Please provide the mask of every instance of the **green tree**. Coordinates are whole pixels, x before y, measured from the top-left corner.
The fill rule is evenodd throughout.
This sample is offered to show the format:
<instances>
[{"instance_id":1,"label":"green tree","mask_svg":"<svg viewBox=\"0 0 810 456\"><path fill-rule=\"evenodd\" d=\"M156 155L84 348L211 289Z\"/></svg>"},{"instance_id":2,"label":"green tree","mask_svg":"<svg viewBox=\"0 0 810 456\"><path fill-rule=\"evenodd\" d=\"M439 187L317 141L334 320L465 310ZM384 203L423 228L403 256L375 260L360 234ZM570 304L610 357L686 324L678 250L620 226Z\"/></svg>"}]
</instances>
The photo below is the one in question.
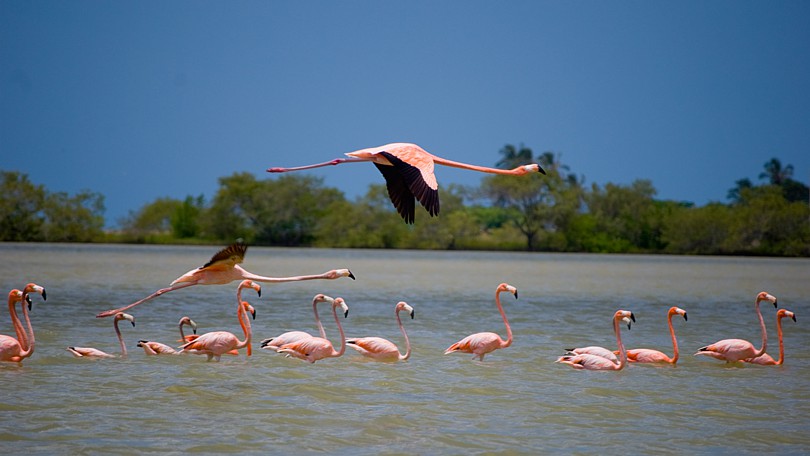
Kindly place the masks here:
<instances>
[{"instance_id":1,"label":"green tree","mask_svg":"<svg viewBox=\"0 0 810 456\"><path fill-rule=\"evenodd\" d=\"M792 165L782 166L781 161L777 158L773 158L764 164L765 171L761 172L759 176L760 179L767 179L771 185L781 186L784 181L792 177L794 169Z\"/></svg>"},{"instance_id":2,"label":"green tree","mask_svg":"<svg viewBox=\"0 0 810 456\"><path fill-rule=\"evenodd\" d=\"M103 195L85 190L71 196L64 192L51 193L47 196L44 207L45 221L43 229L46 242L89 242L100 239L103 234L104 219L103 214L105 209Z\"/></svg>"},{"instance_id":3,"label":"green tree","mask_svg":"<svg viewBox=\"0 0 810 456\"><path fill-rule=\"evenodd\" d=\"M603 189L594 184L586 197L586 201L590 214L596 217L598 230L605 232L619 247L621 252L638 251L655 251L664 246L660 239L663 221L660 216L658 208L653 198L656 193L651 181L640 179L635 181L630 186L625 186L608 183Z\"/></svg>"},{"instance_id":4,"label":"green tree","mask_svg":"<svg viewBox=\"0 0 810 456\"><path fill-rule=\"evenodd\" d=\"M200 215L204 210L204 198L202 194L195 198L189 195L173 212L170 220L173 236L179 239L198 237L200 230Z\"/></svg>"},{"instance_id":5,"label":"green tree","mask_svg":"<svg viewBox=\"0 0 810 456\"><path fill-rule=\"evenodd\" d=\"M179 200L167 197L157 198L157 199L134 212L130 211L129 216L119 222L124 232L132 236L142 238L146 236L159 235L165 235L171 233L172 229L172 218L176 212L180 209L183 203Z\"/></svg>"},{"instance_id":6,"label":"green tree","mask_svg":"<svg viewBox=\"0 0 810 456\"><path fill-rule=\"evenodd\" d=\"M42 185L36 185L31 182L26 174L12 171L0 171L0 241L34 241L43 239L42 229L44 222L42 211L45 203L46 191Z\"/></svg>"}]
</instances>

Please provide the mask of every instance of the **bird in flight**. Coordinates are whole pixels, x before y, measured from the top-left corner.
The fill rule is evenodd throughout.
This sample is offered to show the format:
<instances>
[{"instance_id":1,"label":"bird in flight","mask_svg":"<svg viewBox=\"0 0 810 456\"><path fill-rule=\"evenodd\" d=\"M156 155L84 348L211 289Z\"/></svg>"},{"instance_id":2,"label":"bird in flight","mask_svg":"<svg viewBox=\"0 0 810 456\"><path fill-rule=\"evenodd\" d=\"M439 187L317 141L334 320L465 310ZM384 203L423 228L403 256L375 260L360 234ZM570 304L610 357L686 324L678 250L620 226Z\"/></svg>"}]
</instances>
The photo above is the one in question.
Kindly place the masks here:
<instances>
[{"instance_id":1,"label":"bird in flight","mask_svg":"<svg viewBox=\"0 0 810 456\"><path fill-rule=\"evenodd\" d=\"M434 172L434 164L494 174L509 175L523 175L537 172L546 174L540 165L536 164L523 165L510 170L486 167L448 160L429 153L417 145L409 143L392 143L379 147L369 148L347 153L348 158L338 158L323 163L289 168L275 167L268 168L266 172L279 173L316 168L345 163L372 162L382 174L386 181L387 190L390 198L397 211L407 224L413 224L415 219L415 204L414 200L418 200L431 216L439 215L440 206L438 192L438 185Z\"/></svg>"}]
</instances>

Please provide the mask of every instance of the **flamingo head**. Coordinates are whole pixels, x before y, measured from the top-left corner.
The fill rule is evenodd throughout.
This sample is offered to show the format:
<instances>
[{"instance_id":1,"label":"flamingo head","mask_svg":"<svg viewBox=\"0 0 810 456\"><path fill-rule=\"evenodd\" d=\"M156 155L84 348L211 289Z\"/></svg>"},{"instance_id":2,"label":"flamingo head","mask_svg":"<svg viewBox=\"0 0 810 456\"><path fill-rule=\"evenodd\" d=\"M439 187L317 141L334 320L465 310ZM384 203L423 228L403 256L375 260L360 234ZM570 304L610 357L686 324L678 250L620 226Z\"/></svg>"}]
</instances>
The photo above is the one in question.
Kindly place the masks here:
<instances>
[{"instance_id":1,"label":"flamingo head","mask_svg":"<svg viewBox=\"0 0 810 456\"><path fill-rule=\"evenodd\" d=\"M8 301L10 305L14 305L18 302L22 301L23 293L23 292L17 289L13 289L9 292L8 297Z\"/></svg>"},{"instance_id":2,"label":"flamingo head","mask_svg":"<svg viewBox=\"0 0 810 456\"><path fill-rule=\"evenodd\" d=\"M403 301L401 301L396 305L395 312L397 313L400 311L407 311L411 318L412 320L414 317L414 309L409 305Z\"/></svg>"},{"instance_id":3,"label":"flamingo head","mask_svg":"<svg viewBox=\"0 0 810 456\"><path fill-rule=\"evenodd\" d=\"M546 173L542 167L538 164L530 164L519 167L518 169L521 170L521 174L537 173L544 174L545 176Z\"/></svg>"},{"instance_id":4,"label":"flamingo head","mask_svg":"<svg viewBox=\"0 0 810 456\"><path fill-rule=\"evenodd\" d=\"M256 316L256 311L254 307L247 302L243 300L241 304L243 309L246 313L251 313L252 317L254 321Z\"/></svg>"},{"instance_id":5,"label":"flamingo head","mask_svg":"<svg viewBox=\"0 0 810 456\"><path fill-rule=\"evenodd\" d=\"M344 314L344 318L347 318L349 310L349 308L345 302L343 298L337 297L339 298L335 298L332 304L333 308L335 308L339 307L342 309Z\"/></svg>"},{"instance_id":6,"label":"flamingo head","mask_svg":"<svg viewBox=\"0 0 810 456\"><path fill-rule=\"evenodd\" d=\"M614 315L614 320L618 320L623 321L628 324L628 329L632 328L631 327L631 323L636 321L633 313L629 311L623 310L618 310Z\"/></svg>"},{"instance_id":7,"label":"flamingo head","mask_svg":"<svg viewBox=\"0 0 810 456\"><path fill-rule=\"evenodd\" d=\"M45 289L41 286L38 285L34 283L28 283L24 289L24 294L28 294L32 292L36 292L40 294L43 298L43 300L47 300L46 293Z\"/></svg>"},{"instance_id":8,"label":"flamingo head","mask_svg":"<svg viewBox=\"0 0 810 456\"><path fill-rule=\"evenodd\" d=\"M179 322L179 326L182 327L183 324L190 326L192 329L194 334L196 334L197 330L197 324L187 316L183 316Z\"/></svg>"},{"instance_id":9,"label":"flamingo head","mask_svg":"<svg viewBox=\"0 0 810 456\"><path fill-rule=\"evenodd\" d=\"M790 318L795 322L797 321L794 313L793 312L786 309L779 309L777 313L777 317L780 319L784 317L786 317Z\"/></svg>"},{"instance_id":10,"label":"flamingo head","mask_svg":"<svg viewBox=\"0 0 810 456\"><path fill-rule=\"evenodd\" d=\"M498 287L496 292L500 293L501 292L507 291L511 293L515 296L516 300L518 297L518 292L516 288L506 283L501 283Z\"/></svg>"},{"instance_id":11,"label":"flamingo head","mask_svg":"<svg viewBox=\"0 0 810 456\"><path fill-rule=\"evenodd\" d=\"M349 269L338 269L336 270L332 270L327 273L327 279L335 279L344 277L348 277L355 281L355 277Z\"/></svg>"},{"instance_id":12,"label":"flamingo head","mask_svg":"<svg viewBox=\"0 0 810 456\"><path fill-rule=\"evenodd\" d=\"M758 294L756 300L757 305L760 301L766 300L770 302L774 305L775 309L777 306L777 298L774 296L764 291Z\"/></svg>"},{"instance_id":13,"label":"flamingo head","mask_svg":"<svg viewBox=\"0 0 810 456\"><path fill-rule=\"evenodd\" d=\"M114 322L116 322L116 323L121 320L126 320L130 322L134 328L135 324L135 318L131 315L123 312L119 312L115 314L114 318Z\"/></svg>"},{"instance_id":14,"label":"flamingo head","mask_svg":"<svg viewBox=\"0 0 810 456\"><path fill-rule=\"evenodd\" d=\"M258 283L254 282L251 280L244 280L239 284L238 289L240 291L245 288L249 288L253 289L257 292L259 297L261 297L261 287Z\"/></svg>"},{"instance_id":15,"label":"flamingo head","mask_svg":"<svg viewBox=\"0 0 810 456\"><path fill-rule=\"evenodd\" d=\"M335 299L329 296L322 294L317 294L313 299L313 303L327 302L332 303L336 300Z\"/></svg>"},{"instance_id":16,"label":"flamingo head","mask_svg":"<svg viewBox=\"0 0 810 456\"><path fill-rule=\"evenodd\" d=\"M685 321L688 321L687 315L686 311L678 307L671 307L668 313L670 315L675 315L675 314L679 315L683 317Z\"/></svg>"}]
</instances>

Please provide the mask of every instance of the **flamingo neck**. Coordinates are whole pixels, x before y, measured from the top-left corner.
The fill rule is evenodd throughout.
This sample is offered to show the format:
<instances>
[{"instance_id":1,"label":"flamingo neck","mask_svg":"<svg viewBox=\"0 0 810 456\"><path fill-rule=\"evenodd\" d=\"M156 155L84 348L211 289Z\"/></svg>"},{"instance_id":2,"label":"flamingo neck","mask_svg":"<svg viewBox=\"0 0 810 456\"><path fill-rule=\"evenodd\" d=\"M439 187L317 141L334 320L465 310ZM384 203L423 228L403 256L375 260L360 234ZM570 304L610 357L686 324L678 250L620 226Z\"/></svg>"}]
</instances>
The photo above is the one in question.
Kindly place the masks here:
<instances>
[{"instance_id":1,"label":"flamingo neck","mask_svg":"<svg viewBox=\"0 0 810 456\"><path fill-rule=\"evenodd\" d=\"M247 356L251 356L252 352L251 348L252 330L249 318L247 314L248 312L242 304L242 300L238 300L237 313L237 318L245 336L245 340L238 343L236 348L243 348L247 347Z\"/></svg>"},{"instance_id":2,"label":"flamingo neck","mask_svg":"<svg viewBox=\"0 0 810 456\"><path fill-rule=\"evenodd\" d=\"M299 281L323 279L328 279L327 273L316 275L308 275L285 277L271 277L258 275L250 272L242 268L238 265L234 265L234 270L238 273L240 278L265 283L282 283L295 281Z\"/></svg>"},{"instance_id":3,"label":"flamingo neck","mask_svg":"<svg viewBox=\"0 0 810 456\"><path fill-rule=\"evenodd\" d=\"M493 174L510 175L524 174L525 172L522 167L520 167L508 170L481 166L458 162L435 156L432 156L434 163L450 167L476 171Z\"/></svg>"},{"instance_id":4,"label":"flamingo neck","mask_svg":"<svg viewBox=\"0 0 810 456\"><path fill-rule=\"evenodd\" d=\"M512 344L513 340L513 334L506 315L501 303L499 295L503 291L497 291L495 298L497 307L503 319L506 328L507 336L507 340L501 340L502 347L508 347Z\"/></svg>"},{"instance_id":5,"label":"flamingo neck","mask_svg":"<svg viewBox=\"0 0 810 456\"><path fill-rule=\"evenodd\" d=\"M760 309L760 302L758 298L755 304L755 308L759 321L762 333L762 345L760 349L756 351L752 357L756 358L760 356L765 353L767 346L767 336L766 327Z\"/></svg>"},{"instance_id":6,"label":"flamingo neck","mask_svg":"<svg viewBox=\"0 0 810 456\"><path fill-rule=\"evenodd\" d=\"M184 323L181 322L179 325L179 330L181 338L181 342L185 343L186 342L184 333L183 329Z\"/></svg>"},{"instance_id":7,"label":"flamingo neck","mask_svg":"<svg viewBox=\"0 0 810 456\"><path fill-rule=\"evenodd\" d=\"M403 336L405 340L406 350L404 355L400 353L398 358L401 360L406 360L410 357L411 353L411 347L408 336L405 330L402 322L399 315L399 310L396 314L397 323Z\"/></svg>"},{"instance_id":8,"label":"flamingo neck","mask_svg":"<svg viewBox=\"0 0 810 456\"><path fill-rule=\"evenodd\" d=\"M327 339L324 326L323 325L319 317L319 315L317 309L317 300L313 299L312 306L313 304L313 310L315 318L317 329L318 327L320 337L324 339Z\"/></svg>"},{"instance_id":9,"label":"flamingo neck","mask_svg":"<svg viewBox=\"0 0 810 456\"><path fill-rule=\"evenodd\" d=\"M127 356L127 351L126 346L123 340L122 334L119 328L119 320L114 320L114 328L118 338L121 349L122 355L121 353L122 358L126 358Z\"/></svg>"},{"instance_id":10,"label":"flamingo neck","mask_svg":"<svg viewBox=\"0 0 810 456\"><path fill-rule=\"evenodd\" d=\"M9 309L9 313L19 342L22 348L25 350L28 348L27 334L20 320L16 311L16 300L10 297L8 303ZM22 305L24 309L26 304L23 297Z\"/></svg>"},{"instance_id":11,"label":"flamingo neck","mask_svg":"<svg viewBox=\"0 0 810 456\"><path fill-rule=\"evenodd\" d=\"M621 319L617 318L614 318L614 331L616 335L618 348L620 353L620 361L615 370L620 370L624 368L627 362L627 353L622 341L620 333L620 325L619 323Z\"/></svg>"},{"instance_id":12,"label":"flamingo neck","mask_svg":"<svg viewBox=\"0 0 810 456\"><path fill-rule=\"evenodd\" d=\"M781 365L784 361L784 352L782 322L782 317L780 314L777 319L777 328L779 347L779 358L775 362L776 365Z\"/></svg>"},{"instance_id":13,"label":"flamingo neck","mask_svg":"<svg viewBox=\"0 0 810 456\"><path fill-rule=\"evenodd\" d=\"M678 361L679 357L679 349L673 326L672 319L673 314L672 313L668 315L668 322L669 330L672 341L674 351L673 356L669 362L674 364Z\"/></svg>"},{"instance_id":14,"label":"flamingo neck","mask_svg":"<svg viewBox=\"0 0 810 456\"><path fill-rule=\"evenodd\" d=\"M27 346L24 346L22 341L20 341L21 346L22 350L19 354L20 358L26 358L31 356L34 352L35 342L34 335L32 327L30 320L25 298L27 294L23 294L23 298L21 302L23 307L22 308L23 314L26 321L28 332L30 336L30 340L26 341Z\"/></svg>"},{"instance_id":15,"label":"flamingo neck","mask_svg":"<svg viewBox=\"0 0 810 456\"><path fill-rule=\"evenodd\" d=\"M344 330L343 329L338 318L336 308L338 307L333 305L332 309L335 320L339 331L341 342L341 346L340 350L336 351L333 350L333 357L339 357L343 355L345 351L346 345Z\"/></svg>"}]
</instances>

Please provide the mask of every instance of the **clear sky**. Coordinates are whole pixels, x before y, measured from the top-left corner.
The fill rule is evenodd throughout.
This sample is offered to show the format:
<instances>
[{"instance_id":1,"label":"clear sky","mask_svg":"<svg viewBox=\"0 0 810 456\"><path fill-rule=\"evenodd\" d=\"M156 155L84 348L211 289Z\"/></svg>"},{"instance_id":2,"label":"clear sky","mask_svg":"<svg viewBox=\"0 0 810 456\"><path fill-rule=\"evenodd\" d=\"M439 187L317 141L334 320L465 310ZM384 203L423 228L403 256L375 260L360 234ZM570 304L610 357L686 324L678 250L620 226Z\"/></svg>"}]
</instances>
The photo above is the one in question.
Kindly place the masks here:
<instances>
[{"instance_id":1,"label":"clear sky","mask_svg":"<svg viewBox=\"0 0 810 456\"><path fill-rule=\"evenodd\" d=\"M159 197L214 196L218 178L245 171L270 180L266 167L303 165L339 157L345 152L395 142L415 142L438 156L493 167L504 144L525 144L538 153L554 150L588 184L628 184L639 177L652 180L660 198L696 202L723 201L736 180L746 176L756 183L765 162L774 156L795 167L795 178L806 183L810 178L810 1L627 1L623 2L503 1L1 1L0 6L0 169L20 171L49 190L75 193L85 188L105 195L108 225ZM352 199L383 179L372 165L349 165L310 171ZM439 183L478 184L481 174L441 167L437 171Z\"/></svg>"}]
</instances>

